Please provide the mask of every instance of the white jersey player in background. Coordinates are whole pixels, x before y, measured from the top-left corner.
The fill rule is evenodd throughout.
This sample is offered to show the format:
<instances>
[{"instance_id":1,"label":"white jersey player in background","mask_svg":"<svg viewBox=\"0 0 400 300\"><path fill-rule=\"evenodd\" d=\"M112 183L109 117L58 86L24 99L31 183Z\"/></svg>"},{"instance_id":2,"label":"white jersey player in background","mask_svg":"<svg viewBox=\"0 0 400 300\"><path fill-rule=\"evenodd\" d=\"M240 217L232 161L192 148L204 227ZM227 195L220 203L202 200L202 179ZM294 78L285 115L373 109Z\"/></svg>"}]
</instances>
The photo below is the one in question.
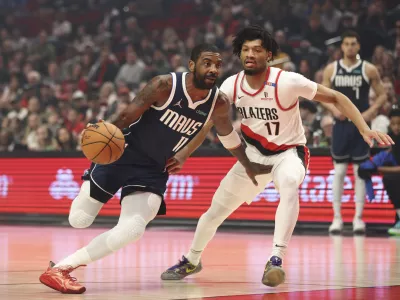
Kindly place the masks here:
<instances>
[{"instance_id":1,"label":"white jersey player in background","mask_svg":"<svg viewBox=\"0 0 400 300\"><path fill-rule=\"evenodd\" d=\"M305 176L308 165L309 155L299 110L298 97L303 97L309 99L333 104L340 112L353 121L367 143L372 146L372 139L376 139L379 143L390 144L394 142L387 135L370 129L357 109L346 96L309 80L297 73L287 72L267 65L272 60L278 49L277 43L267 31L257 26L250 26L239 31L233 42L233 52L240 57L244 70L226 79L220 88L236 106L242 116L241 131L248 147L246 151L251 161L272 166L272 173L257 176L258 187L246 176L246 171L240 163L236 163L221 182L212 200L211 207L200 217L190 251L178 263L167 270L160 276L164 280L178 280L192 274L198 273L202 268L200 260L201 254L224 220L244 202L250 204L271 180L281 195L275 218L275 228L272 251L265 268L262 281L266 286L276 286L284 282L285 274L282 268L282 262L298 218L299 210L299 201L298 188ZM209 124L204 130L203 134L193 141L170 163L169 172L174 173L179 170L183 162L202 142L201 138L213 124Z\"/></svg>"}]
</instances>

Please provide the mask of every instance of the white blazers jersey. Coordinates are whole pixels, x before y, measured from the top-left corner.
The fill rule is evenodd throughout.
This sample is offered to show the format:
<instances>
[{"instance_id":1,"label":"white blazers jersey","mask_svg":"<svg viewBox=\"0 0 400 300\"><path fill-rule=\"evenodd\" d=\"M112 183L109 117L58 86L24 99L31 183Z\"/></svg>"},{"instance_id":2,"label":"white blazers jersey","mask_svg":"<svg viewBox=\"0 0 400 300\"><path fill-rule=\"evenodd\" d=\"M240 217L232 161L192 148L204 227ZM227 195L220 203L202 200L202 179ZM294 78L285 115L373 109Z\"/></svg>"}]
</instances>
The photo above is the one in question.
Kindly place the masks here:
<instances>
[{"instance_id":1,"label":"white blazers jersey","mask_svg":"<svg viewBox=\"0 0 400 300\"><path fill-rule=\"evenodd\" d=\"M262 155L272 155L280 153L290 148L298 146L302 146L306 144L306 139L299 110L298 97L303 97L310 100L314 98L317 90L317 84L296 73L283 71L277 68L269 67L266 74L264 85L258 90L252 90L248 85L243 71L226 79L220 88L236 106L242 117L241 128L242 134L247 144L256 148Z\"/></svg>"}]
</instances>

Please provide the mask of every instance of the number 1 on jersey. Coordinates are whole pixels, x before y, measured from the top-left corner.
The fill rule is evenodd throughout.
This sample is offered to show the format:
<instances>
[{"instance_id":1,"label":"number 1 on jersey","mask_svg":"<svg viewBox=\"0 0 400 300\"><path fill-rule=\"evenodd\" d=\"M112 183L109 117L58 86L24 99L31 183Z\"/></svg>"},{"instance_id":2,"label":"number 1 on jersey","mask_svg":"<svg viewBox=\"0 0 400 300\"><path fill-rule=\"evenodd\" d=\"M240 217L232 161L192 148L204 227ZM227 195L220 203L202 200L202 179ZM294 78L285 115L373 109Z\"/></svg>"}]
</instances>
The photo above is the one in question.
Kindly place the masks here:
<instances>
[{"instance_id":1,"label":"number 1 on jersey","mask_svg":"<svg viewBox=\"0 0 400 300\"><path fill-rule=\"evenodd\" d=\"M280 126L279 122L268 122L264 125L266 126L268 131L268 135L273 135L272 133L272 129L270 128L272 128L271 124L275 125L275 130L274 135L279 135L279 124Z\"/></svg>"},{"instance_id":2,"label":"number 1 on jersey","mask_svg":"<svg viewBox=\"0 0 400 300\"><path fill-rule=\"evenodd\" d=\"M182 136L178 143L176 145L173 149L173 152L178 152L186 143L189 139L186 137L184 137Z\"/></svg>"},{"instance_id":3,"label":"number 1 on jersey","mask_svg":"<svg viewBox=\"0 0 400 300\"><path fill-rule=\"evenodd\" d=\"M359 100L359 97L360 91L359 87L353 87L353 91L354 89L356 94L356 99Z\"/></svg>"}]
</instances>

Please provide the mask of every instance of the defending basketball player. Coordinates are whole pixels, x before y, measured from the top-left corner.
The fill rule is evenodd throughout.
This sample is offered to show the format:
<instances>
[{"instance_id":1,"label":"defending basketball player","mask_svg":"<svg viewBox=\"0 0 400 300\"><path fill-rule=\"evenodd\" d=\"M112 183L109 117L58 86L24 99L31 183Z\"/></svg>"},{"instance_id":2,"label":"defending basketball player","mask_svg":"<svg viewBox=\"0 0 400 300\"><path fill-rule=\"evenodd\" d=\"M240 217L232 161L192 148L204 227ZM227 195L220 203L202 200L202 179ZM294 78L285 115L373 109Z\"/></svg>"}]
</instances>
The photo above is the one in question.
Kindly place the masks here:
<instances>
[{"instance_id":1,"label":"defending basketball player","mask_svg":"<svg viewBox=\"0 0 400 300\"><path fill-rule=\"evenodd\" d=\"M54 265L51 261L49 268L39 277L42 283L62 293L83 293L86 289L69 275L74 269L102 258L141 238L148 223L158 214L166 214L166 208L163 198L168 178L166 168L167 160L172 157L198 134L207 122L212 121L223 144L243 164L245 172L253 185L257 183L254 175L271 172L271 167L250 162L241 143L240 138L233 128L229 118L229 101L224 93L220 92L215 85L222 63L221 56L215 46L204 44L193 48L189 65L190 73L173 73L153 78L114 123L120 129L126 128L125 139L128 145L120 159L114 163L107 165L92 164L89 170L83 176L84 182L78 195L72 203L69 216L69 223L76 228L85 228L91 225L101 208L121 187L121 214L117 225L110 230L96 237L86 246Z\"/></svg>"},{"instance_id":2,"label":"defending basketball player","mask_svg":"<svg viewBox=\"0 0 400 300\"><path fill-rule=\"evenodd\" d=\"M384 105L387 99L377 68L373 65L357 57L360 50L360 38L356 32L349 31L343 34L341 48L343 52L343 59L334 62L330 64L325 68L324 73L323 85L331 88L342 93L348 97L362 114L364 120L368 123L372 121L378 113L380 108ZM332 134L332 147L331 152L334 162L335 173L332 187L333 195L333 201L334 219L328 231L332 233L340 233L343 228L343 223L341 213L341 199L343 194L344 182L349 163L352 162L355 176L355 212L353 220L353 233L365 233L366 226L362 219L366 193L365 182L358 175L359 164L370 158L369 146L364 140L354 124L332 104L328 103L323 105L332 112L335 118L335 122ZM369 92L371 86L377 96L375 102L371 107L369 104Z\"/></svg>"},{"instance_id":3,"label":"defending basketball player","mask_svg":"<svg viewBox=\"0 0 400 300\"><path fill-rule=\"evenodd\" d=\"M373 139L385 144L393 143L389 136L382 133L370 130L363 117L352 102L343 94L313 82L298 74L267 66L278 50L277 43L268 32L258 26L250 26L239 31L233 42L234 55L239 55L244 71L230 77L222 84L221 89L236 106L242 116L241 131L248 147L246 151L251 161L274 166L271 173L258 176L259 185L255 187L245 175L245 170L239 163L235 164L222 181L214 196L210 207L199 220L190 250L178 263L167 270L160 276L164 280L179 280L189 275L197 273L202 269L200 258L203 251L216 232L217 229L229 215L245 202L250 203L262 190L272 180L280 194L280 200L276 213L272 251L265 268L262 281L265 285L274 287L284 282L285 274L282 268L282 262L299 215L299 202L298 187L304 179L309 160L309 151L305 146L306 140L299 111L298 96L321 102L331 103L344 115L352 120L366 142L371 145ZM181 154L171 166L171 171L179 169L185 158ZM195 140L187 146L186 153L191 153L197 145Z\"/></svg>"}]
</instances>

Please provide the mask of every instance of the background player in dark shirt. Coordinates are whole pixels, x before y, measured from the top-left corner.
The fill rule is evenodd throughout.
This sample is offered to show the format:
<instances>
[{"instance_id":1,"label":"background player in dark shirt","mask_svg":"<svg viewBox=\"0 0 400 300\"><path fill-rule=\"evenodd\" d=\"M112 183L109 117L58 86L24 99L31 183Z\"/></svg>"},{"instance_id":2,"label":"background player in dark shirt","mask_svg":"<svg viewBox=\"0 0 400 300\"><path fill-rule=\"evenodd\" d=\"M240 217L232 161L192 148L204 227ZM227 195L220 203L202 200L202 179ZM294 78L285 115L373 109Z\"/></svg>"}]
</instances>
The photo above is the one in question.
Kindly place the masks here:
<instances>
[{"instance_id":1,"label":"background player in dark shirt","mask_svg":"<svg viewBox=\"0 0 400 300\"><path fill-rule=\"evenodd\" d=\"M68 274L76 268L104 257L141 238L148 223L158 214L165 214L165 204L163 198L168 178L167 161L173 157L176 152L205 128L208 132L209 127L203 125L210 123L214 125L222 143L245 167L248 175L256 185L255 175L270 172L271 167L251 163L247 157L239 136L231 124L229 111L230 103L226 96L214 86L219 75L222 62L221 56L215 46L204 44L193 49L189 65L190 73L174 73L154 77L113 123L125 132L127 146L121 159L110 165L92 165L90 169L83 177L86 181L82 184L81 191L72 204L69 219L70 224L76 228L84 228L90 226L103 205L122 187L121 198L121 214L117 225L112 229L96 237L87 245L56 264L51 263L47 271L40 276L40 282L63 293L83 293L86 289Z\"/></svg>"},{"instance_id":2,"label":"background player in dark shirt","mask_svg":"<svg viewBox=\"0 0 400 300\"><path fill-rule=\"evenodd\" d=\"M360 48L360 39L357 33L349 31L343 34L341 47L343 52L343 59L334 62L328 65L324 71L323 84L342 93L348 97L361 112L366 122L369 123L377 114L379 110L386 101L386 95L377 68L373 65L360 59L358 55ZM337 233L342 232L343 224L341 213L341 201L343 190L344 179L347 172L348 164L352 161L355 177L355 195L356 199L355 208L355 214L353 220L353 231L356 233L365 233L365 224L362 220L362 217L366 193L364 181L357 175L359 164L369 158L369 146L365 142L354 124L343 115L331 104L322 104L333 113L335 120L332 135L332 146L331 151L334 162L335 172L332 188L333 192L333 202L334 218L328 232ZM374 105L369 106L369 99L368 95L371 86L377 95Z\"/></svg>"}]
</instances>

